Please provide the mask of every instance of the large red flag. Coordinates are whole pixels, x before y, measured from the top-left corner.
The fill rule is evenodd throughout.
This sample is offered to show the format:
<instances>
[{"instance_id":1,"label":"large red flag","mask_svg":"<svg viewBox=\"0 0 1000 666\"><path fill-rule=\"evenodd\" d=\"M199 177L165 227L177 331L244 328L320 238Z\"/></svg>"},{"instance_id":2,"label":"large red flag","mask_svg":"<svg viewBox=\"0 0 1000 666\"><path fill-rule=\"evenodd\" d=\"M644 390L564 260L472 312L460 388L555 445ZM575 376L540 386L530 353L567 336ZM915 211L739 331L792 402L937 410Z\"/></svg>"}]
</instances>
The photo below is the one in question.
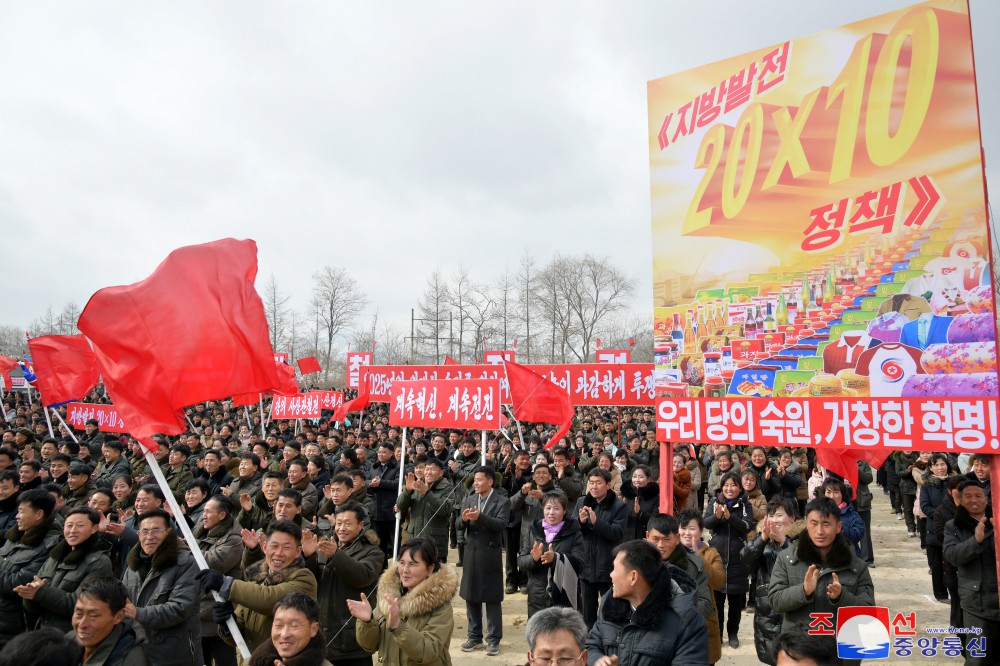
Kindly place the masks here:
<instances>
[{"instance_id":1,"label":"large red flag","mask_svg":"<svg viewBox=\"0 0 1000 666\"><path fill-rule=\"evenodd\" d=\"M548 379L521 365L505 361L504 365L507 375L514 416L519 420L557 424L561 424L558 430L544 447L550 448L556 445L570 429L574 414L574 410L569 394Z\"/></svg>"},{"instance_id":2,"label":"large red flag","mask_svg":"<svg viewBox=\"0 0 1000 666\"><path fill-rule=\"evenodd\" d=\"M351 400L342 404L337 410L330 420L331 423L336 422L344 422L348 413L356 411L363 411L370 403L370 382L366 376L361 383L362 385L358 396Z\"/></svg>"},{"instance_id":3,"label":"large red flag","mask_svg":"<svg viewBox=\"0 0 1000 666\"><path fill-rule=\"evenodd\" d=\"M296 360L297 362L300 373L303 375L314 373L321 372L321 367L315 356Z\"/></svg>"},{"instance_id":4,"label":"large red flag","mask_svg":"<svg viewBox=\"0 0 1000 666\"><path fill-rule=\"evenodd\" d=\"M450 356L446 355L444 361L443 365L459 365L460 363L456 360L451 358Z\"/></svg>"},{"instance_id":5,"label":"large red flag","mask_svg":"<svg viewBox=\"0 0 1000 666\"><path fill-rule=\"evenodd\" d=\"M239 394L232 396L232 407L249 406L257 406L261 398L261 393L255 394Z\"/></svg>"},{"instance_id":6,"label":"large red flag","mask_svg":"<svg viewBox=\"0 0 1000 666\"><path fill-rule=\"evenodd\" d=\"M816 448L816 454L817 464L828 470L840 476L850 483L855 498L857 497L858 479L858 470L857 463L862 460L868 462L874 472L878 470L891 452L886 450L881 451L851 448Z\"/></svg>"},{"instance_id":7,"label":"large red flag","mask_svg":"<svg viewBox=\"0 0 1000 666\"><path fill-rule=\"evenodd\" d=\"M10 371L19 368L19 364L15 359L5 356L0 356L0 372L3 376L5 390L12 391L12 383L10 375Z\"/></svg>"},{"instance_id":8,"label":"large red flag","mask_svg":"<svg viewBox=\"0 0 1000 666\"><path fill-rule=\"evenodd\" d=\"M278 383L273 389L269 391L272 395L291 397L300 393L300 389L295 374L294 369L289 365L280 361L275 361Z\"/></svg>"},{"instance_id":9,"label":"large red flag","mask_svg":"<svg viewBox=\"0 0 1000 666\"><path fill-rule=\"evenodd\" d=\"M173 251L148 278L132 285L104 288L91 297L78 322L79 329L92 341L105 386L130 433L150 445L152 434L179 434L186 430L183 407L240 393L253 393L272 389L279 383L262 302L254 287L257 266L255 241L227 239L205 244L185 247Z\"/></svg>"},{"instance_id":10,"label":"large red flag","mask_svg":"<svg viewBox=\"0 0 1000 666\"><path fill-rule=\"evenodd\" d=\"M96 386L99 380L96 356L84 336L78 335L48 335L29 339L28 344L31 354L36 376L35 387L39 390L43 405L51 405L69 402L83 398Z\"/></svg>"}]
</instances>

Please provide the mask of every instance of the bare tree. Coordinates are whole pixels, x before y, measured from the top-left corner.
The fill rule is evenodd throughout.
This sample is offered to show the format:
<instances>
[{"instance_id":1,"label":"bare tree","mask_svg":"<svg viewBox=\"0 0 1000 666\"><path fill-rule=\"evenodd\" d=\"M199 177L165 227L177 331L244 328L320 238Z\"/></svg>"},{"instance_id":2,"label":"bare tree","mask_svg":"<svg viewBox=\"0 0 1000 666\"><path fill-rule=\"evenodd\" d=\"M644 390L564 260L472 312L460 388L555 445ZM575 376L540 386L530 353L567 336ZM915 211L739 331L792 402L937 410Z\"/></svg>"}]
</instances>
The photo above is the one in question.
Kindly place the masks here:
<instances>
[{"instance_id":1,"label":"bare tree","mask_svg":"<svg viewBox=\"0 0 1000 666\"><path fill-rule=\"evenodd\" d=\"M560 272L564 276L568 275L569 279L564 281L566 303L574 324L579 341L579 346L571 345L570 349L580 362L585 361L589 357L596 329L605 318L625 308L625 301L631 296L634 289L634 281L628 276L612 265L609 258L597 258L587 254L581 259L573 259L562 268L568 268L568 272Z\"/></svg>"},{"instance_id":2,"label":"bare tree","mask_svg":"<svg viewBox=\"0 0 1000 666\"><path fill-rule=\"evenodd\" d=\"M532 360L532 339L531 324L534 313L533 307L534 303L533 296L537 280L535 263L526 246L521 258L519 271L516 277L517 302L520 310L520 320L524 327L525 334L524 338L525 358L529 364Z\"/></svg>"},{"instance_id":3,"label":"bare tree","mask_svg":"<svg viewBox=\"0 0 1000 666\"><path fill-rule=\"evenodd\" d=\"M334 338L342 331L351 326L367 302L366 296L360 289L356 281L343 269L328 266L313 274L314 284L313 293L318 321L317 330L321 325L325 344L325 361L328 366L331 358ZM328 373L324 373L324 379L328 379Z\"/></svg>"},{"instance_id":4,"label":"bare tree","mask_svg":"<svg viewBox=\"0 0 1000 666\"><path fill-rule=\"evenodd\" d=\"M468 319L466 310L472 297L474 286L471 282L468 271L461 263L453 277L453 284L449 290L449 304L455 309L458 322L457 349L457 355L460 362L464 360L465 329ZM477 351L473 349L473 357Z\"/></svg>"},{"instance_id":5,"label":"bare tree","mask_svg":"<svg viewBox=\"0 0 1000 666\"><path fill-rule=\"evenodd\" d=\"M516 296L516 286L508 268L503 271L498 277L495 284L495 293L492 311L495 332L499 339L501 349L508 349L509 341L513 332L512 327L513 308Z\"/></svg>"},{"instance_id":6,"label":"bare tree","mask_svg":"<svg viewBox=\"0 0 1000 666\"><path fill-rule=\"evenodd\" d=\"M289 333L288 329L292 315L292 310L289 304L290 296L281 292L273 272L264 287L263 296L263 303L270 334L271 342L273 350L277 351L289 347Z\"/></svg>"},{"instance_id":7,"label":"bare tree","mask_svg":"<svg viewBox=\"0 0 1000 666\"><path fill-rule=\"evenodd\" d=\"M445 327L448 322L448 308L451 301L450 291L439 271L435 270L429 278L424 292L418 304L417 316L420 320L419 325L419 336L414 332L415 338L413 342L416 349L416 341L420 342L421 356L427 357L432 355L432 364L438 364L442 361L441 348L441 342L444 337Z\"/></svg>"},{"instance_id":8,"label":"bare tree","mask_svg":"<svg viewBox=\"0 0 1000 666\"><path fill-rule=\"evenodd\" d=\"M34 337L46 335L58 334L59 318L55 313L51 305L46 308L45 314L31 322L27 331Z\"/></svg>"},{"instance_id":9,"label":"bare tree","mask_svg":"<svg viewBox=\"0 0 1000 666\"><path fill-rule=\"evenodd\" d=\"M68 302L64 307L57 320L57 326L58 334L65 335L72 335L78 333L77 323L81 313L81 308L76 304L72 302Z\"/></svg>"},{"instance_id":10,"label":"bare tree","mask_svg":"<svg viewBox=\"0 0 1000 666\"><path fill-rule=\"evenodd\" d=\"M574 279L572 261L557 255L537 276L532 295L539 309L549 324L549 362L566 362L573 332L572 319L567 296L571 288L569 283Z\"/></svg>"},{"instance_id":11,"label":"bare tree","mask_svg":"<svg viewBox=\"0 0 1000 666\"><path fill-rule=\"evenodd\" d=\"M0 327L0 354L15 358L20 358L27 350L25 332L23 328L12 326L4 325Z\"/></svg>"},{"instance_id":12,"label":"bare tree","mask_svg":"<svg viewBox=\"0 0 1000 666\"><path fill-rule=\"evenodd\" d=\"M606 319L594 336L602 338L604 348L627 349L631 346L631 362L653 362L653 351L652 314L622 311Z\"/></svg>"},{"instance_id":13,"label":"bare tree","mask_svg":"<svg viewBox=\"0 0 1000 666\"><path fill-rule=\"evenodd\" d=\"M480 358L485 342L494 335L493 314L495 307L494 299L485 286L479 285L474 285L466 299L465 318L469 330L472 334L473 351L472 358L476 359Z\"/></svg>"}]
</instances>

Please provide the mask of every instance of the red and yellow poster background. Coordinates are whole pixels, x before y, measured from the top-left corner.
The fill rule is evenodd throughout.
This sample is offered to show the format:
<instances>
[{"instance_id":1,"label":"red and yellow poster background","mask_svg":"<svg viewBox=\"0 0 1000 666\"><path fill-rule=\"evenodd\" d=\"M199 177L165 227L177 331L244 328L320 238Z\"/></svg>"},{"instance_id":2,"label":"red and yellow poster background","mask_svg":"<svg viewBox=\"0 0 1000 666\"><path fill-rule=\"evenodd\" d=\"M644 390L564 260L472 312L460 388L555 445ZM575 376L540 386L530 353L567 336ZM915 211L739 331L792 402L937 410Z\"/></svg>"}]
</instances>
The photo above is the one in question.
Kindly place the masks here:
<instances>
[{"instance_id":1,"label":"red and yellow poster background","mask_svg":"<svg viewBox=\"0 0 1000 666\"><path fill-rule=\"evenodd\" d=\"M855 397L868 402L899 398L983 398L997 395L996 332L976 93L967 1L935 0L651 81L648 85L657 384L672 383L662 394L695 397Z\"/></svg>"}]
</instances>

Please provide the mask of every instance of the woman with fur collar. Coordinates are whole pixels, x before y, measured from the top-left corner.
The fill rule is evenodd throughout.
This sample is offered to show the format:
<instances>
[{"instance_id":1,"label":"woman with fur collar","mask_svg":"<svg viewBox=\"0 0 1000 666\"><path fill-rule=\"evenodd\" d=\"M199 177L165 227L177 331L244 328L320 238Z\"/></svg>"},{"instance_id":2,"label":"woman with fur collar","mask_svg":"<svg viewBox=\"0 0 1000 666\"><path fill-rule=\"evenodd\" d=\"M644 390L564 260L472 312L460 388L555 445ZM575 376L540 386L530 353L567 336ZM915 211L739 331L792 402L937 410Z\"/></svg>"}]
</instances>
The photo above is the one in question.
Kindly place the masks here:
<instances>
[{"instance_id":1,"label":"woman with fur collar","mask_svg":"<svg viewBox=\"0 0 1000 666\"><path fill-rule=\"evenodd\" d=\"M385 666L404 666L408 664L421 664L427 666L451 666L449 648L454 626L452 600L458 588L457 574L454 568L440 562L436 543L431 539L419 537L409 541L401 547L399 559L384 572L379 582L375 609L371 607L365 595L358 601L346 600L350 611L357 620L356 635L359 646L371 653L379 652L379 664Z\"/></svg>"},{"instance_id":2,"label":"woman with fur collar","mask_svg":"<svg viewBox=\"0 0 1000 666\"><path fill-rule=\"evenodd\" d=\"M741 558L749 570L754 573L757 587L754 602L754 641L758 658L762 663L775 664L772 653L773 644L781 629L782 615L773 611L767 597L772 570L779 554L791 546L805 527L805 522L798 517L796 498L774 497L768 502L765 517L758 523L757 536L742 549Z\"/></svg>"}]
</instances>

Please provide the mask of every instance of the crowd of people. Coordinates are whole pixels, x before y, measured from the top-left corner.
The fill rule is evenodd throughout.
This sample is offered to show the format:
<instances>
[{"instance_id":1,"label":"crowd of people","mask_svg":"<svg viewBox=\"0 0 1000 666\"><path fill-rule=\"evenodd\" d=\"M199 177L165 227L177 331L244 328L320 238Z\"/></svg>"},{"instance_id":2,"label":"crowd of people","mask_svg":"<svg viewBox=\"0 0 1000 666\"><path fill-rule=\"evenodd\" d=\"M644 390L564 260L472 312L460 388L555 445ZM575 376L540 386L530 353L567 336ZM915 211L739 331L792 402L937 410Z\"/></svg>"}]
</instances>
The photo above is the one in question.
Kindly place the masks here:
<instances>
[{"instance_id":1,"label":"crowd of people","mask_svg":"<svg viewBox=\"0 0 1000 666\"><path fill-rule=\"evenodd\" d=\"M989 663L1000 628L990 495L989 456L894 452L877 471L859 461L857 487L817 465L813 450L675 443L670 461L673 513L660 513L661 462L652 409L579 408L570 436L550 447L545 425L510 422L501 432L476 433L390 426L385 405L374 405L352 422L267 420L267 411L216 400L188 408L189 433L157 438L153 456L169 492L158 484L139 443L123 434L101 432L95 420L73 433L54 412L52 434L41 406L19 391L4 397L0 464L0 664L61 663L140 666L263 664L347 666L381 664L450 664L456 594L468 619L460 651L499 655L504 634L503 600L524 598L531 665L714 664L738 644L743 614L752 613L754 647L761 663L838 663L835 646L809 634L817 614L835 614L840 606L875 606L872 491L887 493L893 512L928 556L930 592L950 606L953 627L979 627L980 635L963 635L967 664ZM208 566L202 570L183 533L189 529ZM40 661L56 643L71 661ZM252 653L247 660L237 653L235 626Z\"/></svg>"}]
</instances>

